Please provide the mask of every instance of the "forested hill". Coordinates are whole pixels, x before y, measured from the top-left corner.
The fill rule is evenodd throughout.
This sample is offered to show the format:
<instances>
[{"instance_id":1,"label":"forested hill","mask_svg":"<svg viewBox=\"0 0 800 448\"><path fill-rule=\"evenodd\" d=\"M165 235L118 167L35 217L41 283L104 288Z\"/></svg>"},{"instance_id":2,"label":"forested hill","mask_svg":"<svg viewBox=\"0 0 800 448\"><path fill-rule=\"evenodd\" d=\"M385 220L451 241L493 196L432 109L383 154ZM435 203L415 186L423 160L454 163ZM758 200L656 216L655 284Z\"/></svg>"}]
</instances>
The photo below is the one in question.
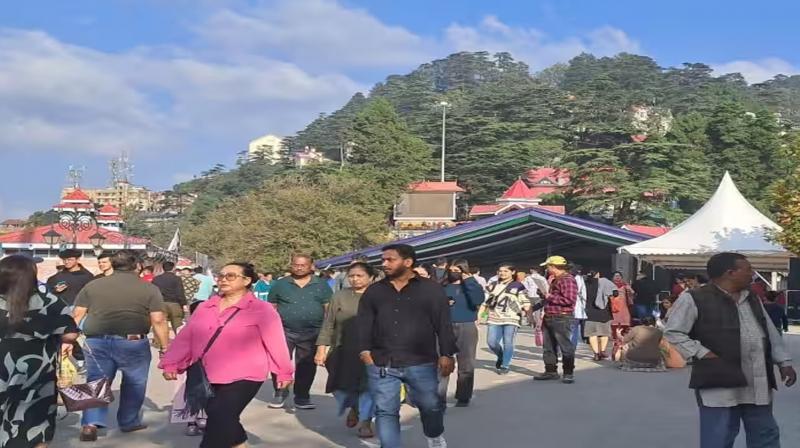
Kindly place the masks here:
<instances>
[{"instance_id":1,"label":"forested hill","mask_svg":"<svg viewBox=\"0 0 800 448\"><path fill-rule=\"evenodd\" d=\"M421 66L407 75L393 75L365 94L358 93L338 111L318 118L296 135L285 139L286 152L309 146L325 152L329 158L338 161L343 147L348 155L344 163L318 164L299 169L288 164L270 165L268 161L241 158L236 168L229 171L218 165L191 182L176 186L178 192L198 194L198 199L181 221L186 246L220 259L251 259L271 269L284 269L287 250L303 250L323 258L385 241L389 236L389 216L400 193L413 180L438 178L443 101L447 103L447 176L469 189L462 201L463 206L495 199L530 167L551 166L569 169L572 181L571 189L545 200L565 204L569 214L584 215L616 224L632 223L676 225L708 198L725 170L729 170L743 193L765 212L773 213L786 228L800 211L795 205L800 183L797 167L800 159L800 77L779 77L760 85L748 85L740 74L714 75L708 65L693 63L674 68L661 67L649 57L626 54L602 58L584 55L534 74L509 54L457 53Z\"/></svg>"},{"instance_id":2,"label":"forested hill","mask_svg":"<svg viewBox=\"0 0 800 448\"><path fill-rule=\"evenodd\" d=\"M748 85L739 73L716 75L709 66L698 62L665 68L649 57L628 54L599 58L586 54L536 73L507 53L464 52L422 65L407 75L392 75L365 94L357 92L340 110L314 119L306 128L284 141L288 152L308 146L324 151L329 158L338 161L341 148L363 140L373 143L355 149L347 165L357 167L368 151L375 160L392 160L396 138L418 138L429 146L431 158L423 172L435 179L441 139L442 100L447 102L447 175L469 189L466 204L491 201L528 168L547 165L572 169L575 188L571 194L550 200L566 203L569 213L600 216L616 223L637 222L676 224L706 199L725 170L729 170L744 194L766 212L774 208L768 197L772 184L790 172L791 167L782 153L787 144L791 145L800 124L800 76L779 76L763 84ZM271 177L293 172L293 168L272 166L261 161L243 163L228 172L218 165L190 183L177 186L178 191L197 193L201 196L188 215L189 222L202 222L222 199L244 195ZM397 137L398 127L387 128L382 120L393 115L385 110L384 102L397 111L405 136ZM386 140L382 142L353 128L359 117Z\"/></svg>"},{"instance_id":3,"label":"forested hill","mask_svg":"<svg viewBox=\"0 0 800 448\"><path fill-rule=\"evenodd\" d=\"M621 208L614 220L626 220L626 206L642 192L650 190L679 201L686 207L705 198L724 171L729 169L747 197L764 202L769 184L786 171L779 153L783 138L800 122L800 76L779 76L763 84L749 85L739 73L715 76L708 64L694 63L665 68L649 57L629 54L599 58L586 54L531 75L527 64L514 60L510 53L459 53L423 65L407 75L393 75L375 86L366 97L359 92L337 112L319 117L298 134L285 140L290 150L312 145L338 160L340 145L346 144L351 123L370 101L389 99L411 130L435 150L441 139L441 100L449 103L447 123L448 175L464 183L472 191L471 202L493 199L526 168L539 165L573 166L596 168L584 180L596 183L604 176L626 188L619 189ZM598 166L623 168L649 157L650 169L638 173L634 171L597 173ZM584 194L572 208L587 211L598 205ZM683 191L676 191L672 185L681 178L692 178ZM634 143L632 135L648 136L644 142Z\"/></svg>"}]
</instances>

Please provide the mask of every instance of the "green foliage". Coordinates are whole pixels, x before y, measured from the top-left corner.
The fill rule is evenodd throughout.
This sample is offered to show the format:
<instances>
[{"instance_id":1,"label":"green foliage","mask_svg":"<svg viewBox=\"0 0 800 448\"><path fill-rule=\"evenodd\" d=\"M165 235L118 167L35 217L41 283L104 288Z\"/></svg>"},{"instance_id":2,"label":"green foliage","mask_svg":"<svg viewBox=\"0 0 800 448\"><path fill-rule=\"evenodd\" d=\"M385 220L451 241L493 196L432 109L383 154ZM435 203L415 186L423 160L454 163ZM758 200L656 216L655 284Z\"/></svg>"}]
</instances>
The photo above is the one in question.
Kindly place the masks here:
<instances>
[{"instance_id":1,"label":"green foliage","mask_svg":"<svg viewBox=\"0 0 800 448\"><path fill-rule=\"evenodd\" d=\"M28 217L26 225L32 227L36 227L53 224L58 222L58 214L52 210L46 211L37 211Z\"/></svg>"},{"instance_id":2,"label":"green foliage","mask_svg":"<svg viewBox=\"0 0 800 448\"><path fill-rule=\"evenodd\" d=\"M784 229L776 235L776 241L781 244L788 250L795 254L800 254L800 136L794 135L792 143L784 147L783 154L787 163L791 166L789 175L778 180L773 189L771 197L776 207L777 222Z\"/></svg>"},{"instance_id":3,"label":"green foliage","mask_svg":"<svg viewBox=\"0 0 800 448\"><path fill-rule=\"evenodd\" d=\"M706 130L710 145L708 156L714 178L720 178L725 171L729 171L742 193L750 199L760 202L767 197L769 187L775 180L777 175L786 172L779 153L781 145L780 129L776 116L765 110L749 113L741 103L728 102L720 105L713 111Z\"/></svg>"},{"instance_id":4,"label":"green foliage","mask_svg":"<svg viewBox=\"0 0 800 448\"><path fill-rule=\"evenodd\" d=\"M572 187L567 198L574 207L575 212L605 217L616 223L625 223L678 224L686 215L677 205L681 201L700 201L707 198L708 176L699 153L688 145L660 142L621 144L611 148L589 148L570 151L565 159L565 165L572 172Z\"/></svg>"},{"instance_id":5,"label":"green foliage","mask_svg":"<svg viewBox=\"0 0 800 448\"><path fill-rule=\"evenodd\" d=\"M283 271L288 265L289 254L294 251L306 251L318 258L331 256L384 241L389 237L385 217L385 204L373 196L371 192L382 188L376 182L359 178L349 173L323 174L314 180L298 175L284 175L270 180L257 189L237 199L225 199L216 213L209 215L206 221L186 229L185 243L220 260L253 260L262 270Z\"/></svg>"},{"instance_id":6,"label":"green foliage","mask_svg":"<svg viewBox=\"0 0 800 448\"><path fill-rule=\"evenodd\" d=\"M447 175L469 189L468 204L492 201L529 168L543 166L566 167L573 171L574 189L544 198L550 204L566 200L568 212L598 216L616 224L637 223L675 224L702 204L727 169L744 194L764 211L770 208L773 199L792 189L788 183L773 185L795 169L781 152L785 136L800 119L800 76L784 76L750 87L738 73L715 76L709 65L688 62L677 68L662 68L649 57L627 54L599 58L586 54L531 75L528 66L506 53L462 52L422 65L407 75L391 75L371 89L368 96L356 94L339 111L321 115L296 135L284 139L287 152L311 145L337 161L342 148L351 151L344 168L337 164L314 165L302 169L242 158L233 171L217 165L192 181L175 187L175 191L200 195L183 219L192 226L186 237L196 229L204 237L195 239L203 251L221 257L257 258L273 266L283 263L290 248L309 249L322 256L344 251L382 232L392 205L409 181L437 176L442 122L441 101L447 101ZM335 204L318 212L340 227L364 225L369 237L355 237L352 229L327 229L331 241L303 236L302 240L270 228L270 242L244 243L251 252L235 252L235 242L226 238L216 250L211 222L226 233L232 219L229 208L241 211L240 203L254 204L280 187L297 193L297 200L280 192L286 205L273 212L285 215L289 228L298 221L291 207L305 211L307 194ZM355 221L354 211L319 189L350 184L369 191L369 204L356 201L353 207L365 209L372 222ZM281 220L259 205L252 225L269 215L270 224ZM644 110L649 117L642 123L634 114ZM647 136L645 143L632 143L632 136Z\"/></svg>"},{"instance_id":7,"label":"green foliage","mask_svg":"<svg viewBox=\"0 0 800 448\"><path fill-rule=\"evenodd\" d=\"M409 131L407 125L397 114L391 102L385 99L376 99L366 106L354 121L348 138L353 144L350 162L355 165L374 169L380 173L379 181L382 185L401 190L410 182L422 179L433 167L430 149L426 143Z\"/></svg>"},{"instance_id":8,"label":"green foliage","mask_svg":"<svg viewBox=\"0 0 800 448\"><path fill-rule=\"evenodd\" d=\"M322 114L305 128L294 136L284 139L284 145L288 148L301 149L307 146L315 148L323 153L327 157L333 160L339 160L341 147L348 143L347 134L352 122L355 118L367 104L367 100L362 93L356 93L342 108L329 115Z\"/></svg>"}]
</instances>

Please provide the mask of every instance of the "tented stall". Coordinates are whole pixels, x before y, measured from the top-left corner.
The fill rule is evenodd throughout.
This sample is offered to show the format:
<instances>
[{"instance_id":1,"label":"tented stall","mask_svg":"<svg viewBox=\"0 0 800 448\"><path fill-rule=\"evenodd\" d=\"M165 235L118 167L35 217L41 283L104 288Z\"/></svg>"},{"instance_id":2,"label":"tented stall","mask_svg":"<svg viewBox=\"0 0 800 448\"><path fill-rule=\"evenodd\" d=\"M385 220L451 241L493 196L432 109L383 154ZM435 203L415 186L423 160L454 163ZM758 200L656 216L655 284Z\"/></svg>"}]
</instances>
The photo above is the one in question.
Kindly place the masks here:
<instances>
[{"instance_id":1,"label":"tented stall","mask_svg":"<svg viewBox=\"0 0 800 448\"><path fill-rule=\"evenodd\" d=\"M540 264L548 255L555 254L564 256L569 260L587 267L609 270L612 266L612 258L619 246L645 240L649 236L588 220L560 214L537 208L528 208L467 223L418 236L394 241L415 246L420 262L431 262L438 257L457 258L467 258L472 264L491 270L500 262L511 262L522 268ZM316 262L319 267L339 268L347 265L356 256L367 258L371 263L378 263L381 255L381 246L376 246Z\"/></svg>"},{"instance_id":2,"label":"tented stall","mask_svg":"<svg viewBox=\"0 0 800 448\"><path fill-rule=\"evenodd\" d=\"M667 233L658 237L619 248L619 253L627 253L654 265L669 269L704 269L708 259L712 254L725 251L731 251L745 254L757 270L783 273L788 272L791 253L778 244L770 241L770 234L782 228L768 218L748 202L735 185L730 175L726 172L717 190L701 209Z\"/></svg>"}]
</instances>

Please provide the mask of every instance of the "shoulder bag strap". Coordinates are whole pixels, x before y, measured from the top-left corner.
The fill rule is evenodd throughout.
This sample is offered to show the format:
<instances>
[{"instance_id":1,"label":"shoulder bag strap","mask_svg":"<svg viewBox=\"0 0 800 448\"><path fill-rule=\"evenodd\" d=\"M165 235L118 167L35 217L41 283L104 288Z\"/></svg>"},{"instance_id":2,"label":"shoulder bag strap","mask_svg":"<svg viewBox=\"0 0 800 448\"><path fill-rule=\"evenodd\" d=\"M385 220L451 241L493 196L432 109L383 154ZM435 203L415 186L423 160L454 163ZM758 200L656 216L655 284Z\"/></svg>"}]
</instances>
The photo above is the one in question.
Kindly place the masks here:
<instances>
[{"instance_id":1,"label":"shoulder bag strap","mask_svg":"<svg viewBox=\"0 0 800 448\"><path fill-rule=\"evenodd\" d=\"M237 308L227 320L219 327L217 329L210 339L202 353L200 358L203 358L211 347L215 341L219 336L223 329L241 310L240 308Z\"/></svg>"}]
</instances>

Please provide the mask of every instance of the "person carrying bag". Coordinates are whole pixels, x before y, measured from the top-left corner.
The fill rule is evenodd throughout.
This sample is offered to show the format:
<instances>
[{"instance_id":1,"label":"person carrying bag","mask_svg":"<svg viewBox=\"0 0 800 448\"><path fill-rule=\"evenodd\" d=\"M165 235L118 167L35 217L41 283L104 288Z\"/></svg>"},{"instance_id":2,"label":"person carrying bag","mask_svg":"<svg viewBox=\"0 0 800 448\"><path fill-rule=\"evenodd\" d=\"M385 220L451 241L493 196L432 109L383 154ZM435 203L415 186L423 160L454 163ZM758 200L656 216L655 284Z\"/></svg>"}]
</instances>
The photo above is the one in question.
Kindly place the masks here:
<instances>
[{"instance_id":1,"label":"person carrying bag","mask_svg":"<svg viewBox=\"0 0 800 448\"><path fill-rule=\"evenodd\" d=\"M209 400L214 397L214 392L203 365L203 358L219 336L224 328L242 309L236 309L226 321L217 329L208 342L200 357L186 369L186 380L184 393L185 407L183 416L196 415L201 411L205 409Z\"/></svg>"}]
</instances>

